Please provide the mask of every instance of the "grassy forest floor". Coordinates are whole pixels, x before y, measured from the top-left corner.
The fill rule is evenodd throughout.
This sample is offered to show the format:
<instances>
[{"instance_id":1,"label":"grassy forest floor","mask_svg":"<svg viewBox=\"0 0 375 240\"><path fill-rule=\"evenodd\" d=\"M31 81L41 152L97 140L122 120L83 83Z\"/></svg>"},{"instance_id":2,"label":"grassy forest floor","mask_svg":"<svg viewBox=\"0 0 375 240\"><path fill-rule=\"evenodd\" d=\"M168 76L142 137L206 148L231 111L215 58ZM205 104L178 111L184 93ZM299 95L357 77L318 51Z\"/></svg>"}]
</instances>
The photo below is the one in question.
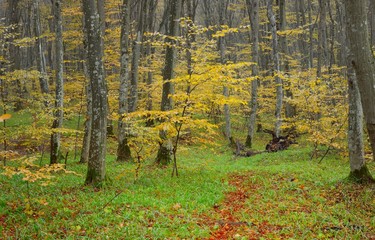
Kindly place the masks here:
<instances>
[{"instance_id":1,"label":"grassy forest floor","mask_svg":"<svg viewBox=\"0 0 375 240\"><path fill-rule=\"evenodd\" d=\"M83 185L86 167L70 160L66 168L79 174L57 174L53 185L41 186L35 183L26 184L19 175L10 179L0 175L0 238L5 239L163 239L369 239L375 239L375 187L351 184L344 181L349 172L348 161L332 153L325 158L320 165L317 160L310 160L311 149L303 145L293 145L289 150L275 153L265 153L247 158L234 158L231 150L224 143L208 147L183 145L178 153L180 178L171 178L171 167L161 169L153 165L151 160L144 163L138 180L134 182L134 164L116 162L114 156L109 156L107 162L107 173L108 179L103 189L99 190ZM370 161L369 166L371 172L375 175L375 163ZM265 146L260 142L258 148Z\"/></svg>"}]
</instances>

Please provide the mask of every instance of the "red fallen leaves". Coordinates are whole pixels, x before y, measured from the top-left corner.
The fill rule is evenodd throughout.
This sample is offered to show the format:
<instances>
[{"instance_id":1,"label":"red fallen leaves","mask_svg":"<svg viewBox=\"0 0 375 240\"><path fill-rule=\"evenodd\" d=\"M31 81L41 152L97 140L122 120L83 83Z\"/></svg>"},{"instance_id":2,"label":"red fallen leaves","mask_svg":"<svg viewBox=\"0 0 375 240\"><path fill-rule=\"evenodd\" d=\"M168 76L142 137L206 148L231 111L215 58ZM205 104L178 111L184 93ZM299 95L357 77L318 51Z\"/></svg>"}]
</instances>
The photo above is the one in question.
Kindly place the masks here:
<instances>
[{"instance_id":1,"label":"red fallen leaves","mask_svg":"<svg viewBox=\"0 0 375 240\"><path fill-rule=\"evenodd\" d=\"M237 188L235 191L227 193L222 203L214 206L213 210L220 220L214 220L212 216L215 214L205 215L201 215L202 223L212 229L211 235L208 239L212 240L231 239L246 237L246 239L258 239L272 232L279 232L282 228L282 226L270 224L266 221L255 223L240 221L237 216L246 208L246 201L251 193L258 190L261 186L247 182L251 177L251 173L244 175L232 175L229 180L229 184Z\"/></svg>"},{"instance_id":2,"label":"red fallen leaves","mask_svg":"<svg viewBox=\"0 0 375 240\"><path fill-rule=\"evenodd\" d=\"M250 229L250 224L246 222L240 222L235 215L236 212L240 212L244 207L245 202L248 197L247 193L250 186L244 186L244 181L249 178L249 176L243 175L234 175L230 177L229 184L235 186L236 190L232 192L227 193L223 202L221 206L215 206L214 211L219 215L221 220L215 222L207 221L210 224L211 228L217 227L219 225L217 229L212 231L211 235L209 239L230 239L234 237L239 237L245 233L248 239L256 239L256 232Z\"/></svg>"}]
</instances>

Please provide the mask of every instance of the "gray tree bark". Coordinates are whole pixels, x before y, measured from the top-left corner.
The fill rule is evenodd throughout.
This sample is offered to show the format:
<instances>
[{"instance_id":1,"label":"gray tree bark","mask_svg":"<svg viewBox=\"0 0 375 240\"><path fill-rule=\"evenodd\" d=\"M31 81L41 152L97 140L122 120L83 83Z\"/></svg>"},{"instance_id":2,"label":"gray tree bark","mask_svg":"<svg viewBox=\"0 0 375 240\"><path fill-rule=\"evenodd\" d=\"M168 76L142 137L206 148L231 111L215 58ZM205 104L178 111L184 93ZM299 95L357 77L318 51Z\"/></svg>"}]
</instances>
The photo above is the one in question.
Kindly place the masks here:
<instances>
[{"instance_id":1,"label":"gray tree bark","mask_svg":"<svg viewBox=\"0 0 375 240\"><path fill-rule=\"evenodd\" d=\"M56 72L55 103L54 118L52 129L57 129L62 127L63 119L63 99L64 95L63 82L63 57L64 49L63 51L62 24L62 16L61 12L62 8L61 4L61 0L54 0L53 3L55 24L55 30L56 38L55 42L56 68ZM54 132L51 136L51 146L50 163L53 164L57 163L59 161L60 147L60 133Z\"/></svg>"},{"instance_id":2,"label":"gray tree bark","mask_svg":"<svg viewBox=\"0 0 375 240\"><path fill-rule=\"evenodd\" d=\"M173 109L173 101L170 95L174 94L174 84L170 81L174 76L174 70L176 63L177 53L177 49L172 45L177 42L169 38L167 41L169 43L166 48L166 53L164 66L163 73L163 85L162 94L161 111L168 111ZM168 35L172 37L178 36L179 32L179 22L182 4L182 0L171 0L170 4L170 8L169 31ZM159 150L156 159L156 163L163 165L169 164L171 162L172 154L172 144L171 139L167 138L165 132L161 131L160 134L162 141L160 144Z\"/></svg>"},{"instance_id":3,"label":"gray tree bark","mask_svg":"<svg viewBox=\"0 0 375 240\"><path fill-rule=\"evenodd\" d=\"M252 61L255 65L252 65L252 75L254 78L251 82L251 98L249 102L250 111L249 118L249 122L247 135L245 144L251 149L256 125L256 115L258 104L257 98L258 94L258 90L259 66L260 62L259 61L259 0L246 0L247 9L250 21L251 29L252 57Z\"/></svg>"},{"instance_id":4,"label":"gray tree bark","mask_svg":"<svg viewBox=\"0 0 375 240\"><path fill-rule=\"evenodd\" d=\"M224 105L224 120L225 118L224 134L229 143L233 143L233 140L231 130L231 122L230 107L226 102ZM220 0L219 5L220 6L218 10L219 12L219 24L221 25L225 25L228 20L226 19L228 18L227 11L229 1L224 0ZM225 51L226 51L225 37L219 37L218 42L219 51L220 57L220 63L221 65L225 65L227 60L226 59L226 55ZM229 89L224 82L223 90L223 94L226 99L230 98L229 97Z\"/></svg>"},{"instance_id":5,"label":"gray tree bark","mask_svg":"<svg viewBox=\"0 0 375 240\"><path fill-rule=\"evenodd\" d=\"M101 24L103 24L104 19L100 18L100 10L99 6L103 6L103 0L83 0L83 9L85 24L85 30L88 50L87 55L87 63L88 73L90 80L90 84L92 92L92 110L90 147L89 152L88 167L85 184L89 184L97 186L101 186L105 178L106 139L107 133L106 129L107 125L107 92L104 74L104 68L102 56L103 47Z\"/></svg>"},{"instance_id":6,"label":"gray tree bark","mask_svg":"<svg viewBox=\"0 0 375 240\"><path fill-rule=\"evenodd\" d=\"M122 17L121 32L120 47L121 51L120 62L120 77L119 100L119 114L120 118L118 124L118 142L117 157L117 161L129 161L131 158L131 152L130 148L128 144L128 140L127 136L129 131L127 130L128 124L123 121L123 114L128 113L129 111L128 103L129 77L129 43L130 21L130 5L131 1L127 0L124 0L122 7Z\"/></svg>"},{"instance_id":7,"label":"gray tree bark","mask_svg":"<svg viewBox=\"0 0 375 240\"><path fill-rule=\"evenodd\" d=\"M91 137L91 132L92 112L92 96L90 82L89 82L87 83L86 84L86 98L87 102L86 107L86 119L84 125L84 132L82 148L80 159L80 163L87 163L89 158L90 141ZM88 76L86 64L84 64L84 68L86 73L85 75Z\"/></svg>"},{"instance_id":8,"label":"gray tree bark","mask_svg":"<svg viewBox=\"0 0 375 240\"><path fill-rule=\"evenodd\" d=\"M138 84L139 68L139 64L141 52L141 44L143 32L139 31L137 33L137 37L133 44L132 57L131 77L130 82L130 89L129 108L129 112L133 112L136 111L137 104L138 98Z\"/></svg>"},{"instance_id":9,"label":"gray tree bark","mask_svg":"<svg viewBox=\"0 0 375 240\"><path fill-rule=\"evenodd\" d=\"M314 64L313 65L314 56L313 39L314 41L313 34L313 28L314 28L312 20L312 0L307 0L308 4L308 10L309 28L309 68L313 68Z\"/></svg>"},{"instance_id":10,"label":"gray tree bark","mask_svg":"<svg viewBox=\"0 0 375 240\"><path fill-rule=\"evenodd\" d=\"M158 1L156 0L150 0L149 6L148 7L147 22L146 31L150 32L154 32L155 31L155 27L156 9ZM151 90L151 86L153 82L153 70L150 69L147 73L147 79L146 81L148 93L147 92L146 109L150 111L153 109ZM156 48L152 47L151 43L148 43L146 49L147 63L147 67L151 69L155 49ZM150 120L149 122L148 120L147 125L151 125L153 124ZM150 37L149 40L152 41L152 37Z\"/></svg>"},{"instance_id":11,"label":"gray tree bark","mask_svg":"<svg viewBox=\"0 0 375 240\"><path fill-rule=\"evenodd\" d=\"M355 1L349 0L345 0L345 11L347 22L347 31L350 51L351 55L348 61L354 69L357 77L361 101L367 126L368 133L373 153L375 153L375 75L375 59L372 53L369 39L370 37L368 31L368 23L366 15L366 0L359 0ZM351 163L351 167L352 167L350 176L360 181L374 181L367 168L366 165L356 161L356 164Z\"/></svg>"},{"instance_id":12,"label":"gray tree bark","mask_svg":"<svg viewBox=\"0 0 375 240\"><path fill-rule=\"evenodd\" d=\"M44 52L45 48L41 36L41 30L40 15L39 4L39 0L34 0L33 3L34 26L34 30L36 41L36 48L37 52L36 56L37 66L39 73L40 73L39 80L41 91L44 94L49 94L48 77L46 69L46 60ZM45 104L47 107L48 103L46 100Z\"/></svg>"},{"instance_id":13,"label":"gray tree bark","mask_svg":"<svg viewBox=\"0 0 375 240\"><path fill-rule=\"evenodd\" d=\"M327 46L328 48L327 37L327 27L326 23L327 7L327 1L325 0L319 0L319 14L318 37L318 54L317 59L318 57L317 66L317 77L321 77L322 67L328 65L328 51Z\"/></svg>"},{"instance_id":14,"label":"gray tree bark","mask_svg":"<svg viewBox=\"0 0 375 240\"><path fill-rule=\"evenodd\" d=\"M279 77L280 71L280 63L278 49L278 40L276 26L276 19L272 9L272 6L273 0L268 0L267 5L267 12L269 21L270 21L272 37L272 46L273 68L275 77L276 89L276 106L275 115L276 119L275 126L275 131L276 137L279 137L282 121L282 115L281 117L283 98L283 84L281 78Z\"/></svg>"}]
</instances>

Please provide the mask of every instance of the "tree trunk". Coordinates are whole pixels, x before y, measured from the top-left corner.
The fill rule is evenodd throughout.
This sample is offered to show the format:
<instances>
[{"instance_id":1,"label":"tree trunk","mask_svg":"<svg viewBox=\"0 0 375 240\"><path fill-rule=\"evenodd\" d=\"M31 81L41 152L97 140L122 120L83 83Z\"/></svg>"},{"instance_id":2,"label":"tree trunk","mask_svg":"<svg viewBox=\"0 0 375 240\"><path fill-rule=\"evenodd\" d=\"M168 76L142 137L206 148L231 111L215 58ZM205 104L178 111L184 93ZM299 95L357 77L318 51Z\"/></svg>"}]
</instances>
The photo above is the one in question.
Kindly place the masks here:
<instances>
[{"instance_id":1,"label":"tree trunk","mask_svg":"<svg viewBox=\"0 0 375 240\"><path fill-rule=\"evenodd\" d=\"M283 85L281 78L279 77L280 71L280 64L278 50L278 41L276 27L276 21L275 16L273 12L272 7L273 0L268 0L267 4L267 8L268 18L270 22L271 27L272 39L272 53L274 65L273 68L275 76L276 90L276 103L275 118L276 116L275 131L276 137L279 137L282 121L282 115L281 117L283 98L283 88L282 83Z\"/></svg>"},{"instance_id":2,"label":"tree trunk","mask_svg":"<svg viewBox=\"0 0 375 240\"><path fill-rule=\"evenodd\" d=\"M151 69L147 72L147 81L146 79L147 91L146 110L150 111L153 109L152 98L151 90L153 81L153 70L150 68L152 67L152 63L154 56L155 48L151 46L153 45L151 43L153 39L150 36L148 40L150 41L147 45L146 51L147 61L147 67ZM155 30L155 22L156 14L157 0L152 0L148 7L148 11L147 26L146 31L149 32L154 32ZM150 126L153 124L152 121L148 121L146 125Z\"/></svg>"},{"instance_id":3,"label":"tree trunk","mask_svg":"<svg viewBox=\"0 0 375 240\"><path fill-rule=\"evenodd\" d=\"M350 169L351 171L350 176L353 180L358 181L362 181L363 176L360 175L363 170L361 169L366 168L364 154L363 131L363 112L361 102L360 93L358 87L356 76L350 64L348 64L348 80L349 106L349 110L348 137L348 145L349 151ZM367 177L367 173L365 176Z\"/></svg>"},{"instance_id":4,"label":"tree trunk","mask_svg":"<svg viewBox=\"0 0 375 240\"><path fill-rule=\"evenodd\" d=\"M257 98L258 92L259 64L259 0L246 0L247 8L250 21L251 28L252 46L252 62L254 63L252 66L252 75L254 78L251 82L251 98L249 102L250 111L249 118L249 122L247 136L245 144L251 149L252 145L256 124L256 114L258 105Z\"/></svg>"},{"instance_id":5,"label":"tree trunk","mask_svg":"<svg viewBox=\"0 0 375 240\"><path fill-rule=\"evenodd\" d=\"M373 0L369 0L369 10L368 14L369 22L369 28L371 36L371 40L370 43L373 49L375 48L375 16L374 18L375 12L375 1Z\"/></svg>"},{"instance_id":6,"label":"tree trunk","mask_svg":"<svg viewBox=\"0 0 375 240\"><path fill-rule=\"evenodd\" d=\"M322 67L329 65L327 64L328 58L328 54L327 45L328 47L327 40L327 28L326 24L327 6L327 1L325 0L319 0L319 13L320 11L318 30L318 43L319 41L318 50L317 77L321 77Z\"/></svg>"},{"instance_id":7,"label":"tree trunk","mask_svg":"<svg viewBox=\"0 0 375 240\"><path fill-rule=\"evenodd\" d=\"M117 157L117 161L129 161L131 158L131 152L130 148L128 144L127 136L128 134L127 123L123 122L123 114L128 113L128 94L129 72L129 43L130 21L130 5L131 1L127 0L124 0L122 7L122 15L121 34L120 47L121 51L120 62L121 69L120 70L120 77L119 100L119 116L120 116L118 124L118 142Z\"/></svg>"},{"instance_id":8,"label":"tree trunk","mask_svg":"<svg viewBox=\"0 0 375 240\"><path fill-rule=\"evenodd\" d=\"M106 130L107 124L107 92L104 74L104 69L102 57L103 47L101 24L103 24L104 19L100 18L100 10L97 6L103 6L101 0L83 0L83 10L85 22L85 30L87 42L87 47L88 51L87 62L88 73L90 80L90 84L92 92L92 107L91 134L87 174L85 184L90 184L100 187L105 179L105 168L106 146L106 138L107 134Z\"/></svg>"},{"instance_id":9,"label":"tree trunk","mask_svg":"<svg viewBox=\"0 0 375 240\"><path fill-rule=\"evenodd\" d=\"M375 88L375 59L372 53L369 38L366 13L366 0L356 0L358 1L344 0L347 23L347 32L351 55L348 61L354 69L357 77L361 101L363 108L369 136L374 158L375 158ZM360 163L358 164L353 164L354 169L351 170L351 175L358 179L372 179L372 178L365 164Z\"/></svg>"},{"instance_id":10,"label":"tree trunk","mask_svg":"<svg viewBox=\"0 0 375 240\"><path fill-rule=\"evenodd\" d=\"M170 81L174 76L174 69L176 64L177 52L176 48L172 45L177 41L170 39L166 40L171 44L166 47L166 51L165 62L163 72L163 85L162 94L161 111L170 111L173 107L173 101L170 95L174 94L174 84ZM163 165L169 164L171 162L172 152L172 146L171 139L167 138L165 132L161 131L160 135L162 140L156 159L156 163ZM171 11L169 23L170 23L169 30L169 36L178 36L179 28L179 23L180 15L182 4L182 0L171 0L170 5L170 11Z\"/></svg>"},{"instance_id":11,"label":"tree trunk","mask_svg":"<svg viewBox=\"0 0 375 240\"><path fill-rule=\"evenodd\" d=\"M82 148L80 159L80 163L87 163L89 158L90 141L91 137L91 132L92 112L92 96L90 82L88 82L86 86L86 95L87 103L86 108L87 106L86 119L84 125L85 125L84 130L84 134ZM84 68L86 73L85 75L88 76L86 64L84 64Z\"/></svg>"},{"instance_id":12,"label":"tree trunk","mask_svg":"<svg viewBox=\"0 0 375 240\"><path fill-rule=\"evenodd\" d=\"M44 47L43 42L41 36L41 30L40 15L39 4L39 0L35 0L33 1L34 23L34 30L36 41L36 48L37 52L36 56L37 66L39 73L40 73L39 80L41 91L44 94L49 94L48 77L46 70L46 61L44 51ZM45 106L48 106L48 101L45 101Z\"/></svg>"},{"instance_id":13,"label":"tree trunk","mask_svg":"<svg viewBox=\"0 0 375 240\"><path fill-rule=\"evenodd\" d=\"M139 68L139 64L141 49L142 34L144 34L140 31L137 32L137 37L133 44L132 57L131 79L130 89L129 108L129 112L133 112L136 111L137 104L138 98L138 82Z\"/></svg>"},{"instance_id":14,"label":"tree trunk","mask_svg":"<svg viewBox=\"0 0 375 240\"><path fill-rule=\"evenodd\" d=\"M54 0L53 3L55 24L55 31L56 37L55 44L56 66L56 78L55 101L55 107L54 118L52 129L57 129L62 127L63 119L63 99L64 95L63 86L63 55L62 20L62 16L61 12L62 8L61 4L61 0ZM57 132L53 132L51 136L51 148L50 163L53 164L57 163L59 161L60 147L60 136L61 134Z\"/></svg>"},{"instance_id":15,"label":"tree trunk","mask_svg":"<svg viewBox=\"0 0 375 240\"><path fill-rule=\"evenodd\" d=\"M309 68L313 68L314 64L313 63L314 57L313 40L313 28L314 28L312 20L312 5L311 1L313 0L307 0L308 2L308 10L309 28Z\"/></svg>"}]
</instances>

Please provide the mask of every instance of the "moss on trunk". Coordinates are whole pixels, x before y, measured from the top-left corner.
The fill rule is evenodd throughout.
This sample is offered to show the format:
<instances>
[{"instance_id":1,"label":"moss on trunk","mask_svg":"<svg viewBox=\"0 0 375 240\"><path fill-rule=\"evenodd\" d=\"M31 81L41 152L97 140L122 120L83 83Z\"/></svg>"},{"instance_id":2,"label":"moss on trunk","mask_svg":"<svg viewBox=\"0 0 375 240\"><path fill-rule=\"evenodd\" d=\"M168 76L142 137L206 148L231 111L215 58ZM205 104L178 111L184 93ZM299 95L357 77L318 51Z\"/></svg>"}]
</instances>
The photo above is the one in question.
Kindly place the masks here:
<instances>
[{"instance_id":1,"label":"moss on trunk","mask_svg":"<svg viewBox=\"0 0 375 240\"><path fill-rule=\"evenodd\" d=\"M351 171L348 177L348 179L351 183L352 182L363 184L370 183L375 183L375 181L371 174L370 173L366 165L364 165L361 169L357 170Z\"/></svg>"},{"instance_id":2,"label":"moss on trunk","mask_svg":"<svg viewBox=\"0 0 375 240\"><path fill-rule=\"evenodd\" d=\"M252 137L249 135L247 135L246 142L245 141L245 146L249 148L252 148Z\"/></svg>"},{"instance_id":3,"label":"moss on trunk","mask_svg":"<svg viewBox=\"0 0 375 240\"><path fill-rule=\"evenodd\" d=\"M170 148L167 146L163 144L164 145L160 145L156 159L156 163L163 166L167 165L172 161L171 152Z\"/></svg>"},{"instance_id":4,"label":"moss on trunk","mask_svg":"<svg viewBox=\"0 0 375 240\"><path fill-rule=\"evenodd\" d=\"M86 176L85 185L92 185L93 187L100 188L103 186L104 180L98 172L93 169L91 169L89 168Z\"/></svg>"},{"instance_id":5,"label":"moss on trunk","mask_svg":"<svg viewBox=\"0 0 375 240\"><path fill-rule=\"evenodd\" d=\"M118 145L117 154L117 161L122 162L130 162L132 160L130 147L128 143L127 138L126 138Z\"/></svg>"}]
</instances>

